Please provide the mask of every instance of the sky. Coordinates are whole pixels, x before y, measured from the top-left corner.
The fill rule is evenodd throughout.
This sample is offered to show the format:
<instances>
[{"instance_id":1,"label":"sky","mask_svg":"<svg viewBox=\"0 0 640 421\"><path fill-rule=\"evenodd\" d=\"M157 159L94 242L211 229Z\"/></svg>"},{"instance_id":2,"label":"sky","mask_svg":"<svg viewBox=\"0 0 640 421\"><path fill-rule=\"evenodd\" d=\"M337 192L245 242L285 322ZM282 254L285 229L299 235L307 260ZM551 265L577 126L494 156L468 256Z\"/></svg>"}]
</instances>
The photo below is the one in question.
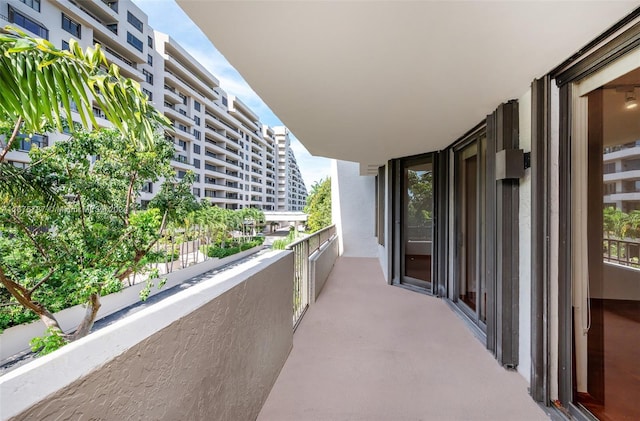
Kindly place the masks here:
<instances>
[{"instance_id":1,"label":"sky","mask_svg":"<svg viewBox=\"0 0 640 421\"><path fill-rule=\"evenodd\" d=\"M241 76L229 63L202 32L173 0L132 0L148 16L149 24L153 29L167 34L175 40L219 80L222 88L229 94L237 96L259 116L262 123L272 127L284 125ZM308 190L313 184L330 175L331 160L325 158L313 157L293 134L291 146L295 154L297 162Z\"/></svg>"}]
</instances>

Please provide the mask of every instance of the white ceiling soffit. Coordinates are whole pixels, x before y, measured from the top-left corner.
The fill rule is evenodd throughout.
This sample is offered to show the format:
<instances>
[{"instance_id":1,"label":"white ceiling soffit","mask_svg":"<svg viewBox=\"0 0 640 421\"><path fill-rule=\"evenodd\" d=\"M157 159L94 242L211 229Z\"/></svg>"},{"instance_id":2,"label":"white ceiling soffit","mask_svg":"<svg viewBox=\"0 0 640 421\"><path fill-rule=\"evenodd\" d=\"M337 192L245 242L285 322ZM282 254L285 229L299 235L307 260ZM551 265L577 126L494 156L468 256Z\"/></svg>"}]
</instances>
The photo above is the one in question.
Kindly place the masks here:
<instances>
[{"instance_id":1,"label":"white ceiling soffit","mask_svg":"<svg viewBox=\"0 0 640 421\"><path fill-rule=\"evenodd\" d=\"M313 155L367 163L384 163L388 159L442 149L480 122L502 102L519 97L526 92L532 80L547 73L638 6L638 1L508 1L498 2L310 1L214 1L176 0L180 5L274 112Z\"/></svg>"}]
</instances>

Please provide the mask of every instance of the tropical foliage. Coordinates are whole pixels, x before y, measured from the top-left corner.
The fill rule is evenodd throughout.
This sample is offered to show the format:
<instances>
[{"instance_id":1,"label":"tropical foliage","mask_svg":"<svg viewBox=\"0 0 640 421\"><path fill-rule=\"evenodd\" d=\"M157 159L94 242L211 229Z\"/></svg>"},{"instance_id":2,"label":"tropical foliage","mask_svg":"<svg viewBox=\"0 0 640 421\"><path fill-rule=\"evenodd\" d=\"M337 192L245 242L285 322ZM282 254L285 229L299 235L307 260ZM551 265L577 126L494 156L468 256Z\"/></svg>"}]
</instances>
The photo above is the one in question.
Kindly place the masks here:
<instances>
[{"instance_id":1,"label":"tropical foliage","mask_svg":"<svg viewBox=\"0 0 640 421\"><path fill-rule=\"evenodd\" d=\"M603 221L605 236L612 238L622 239L629 238L640 238L640 210L636 210L629 213L626 213L619 209L613 206L607 206L603 212Z\"/></svg>"},{"instance_id":2,"label":"tropical foliage","mask_svg":"<svg viewBox=\"0 0 640 421\"><path fill-rule=\"evenodd\" d=\"M133 144L139 148L154 147L153 137L157 124L168 124L168 120L151 105L137 82L121 76L118 67L108 63L104 53L98 44L83 51L74 39L69 40L69 50L58 50L47 40L29 37L23 32L10 26L0 30L0 120L5 125L12 124L16 134L20 131L26 133L45 133L51 124L60 132L64 129L64 120L72 121L74 111L78 115L84 128L98 126L93 113L94 100L108 120ZM8 143L13 142L10 136Z\"/></svg>"},{"instance_id":3,"label":"tropical foliage","mask_svg":"<svg viewBox=\"0 0 640 421\"><path fill-rule=\"evenodd\" d=\"M143 259L159 239L169 219L169 209L157 207L139 210L136 199L145 182L158 180L162 177L171 180L170 158L173 154L173 145L160 136L155 137L155 147L140 151L114 130L104 129L90 132L77 131L74 137L46 148L33 148L30 153L31 163L29 172L35 181L46 180L63 200L60 206L45 206L42 200L21 198L20 206L3 206L0 210L0 282L4 288L0 289L4 307L11 304L21 304L23 313L27 311L35 314L53 331L62 332L53 312L77 303L88 303L86 316L76 331L63 337L70 342L90 332L100 305L100 296L120 289L123 281L129 274L143 270ZM180 183L167 182L168 188L158 195L165 196L176 195Z\"/></svg>"},{"instance_id":4,"label":"tropical foliage","mask_svg":"<svg viewBox=\"0 0 640 421\"><path fill-rule=\"evenodd\" d=\"M332 224L331 201L331 181L330 177L315 183L312 187L311 192L307 199L307 204L304 210L308 215L307 226L307 230L312 233L331 225Z\"/></svg>"}]
</instances>

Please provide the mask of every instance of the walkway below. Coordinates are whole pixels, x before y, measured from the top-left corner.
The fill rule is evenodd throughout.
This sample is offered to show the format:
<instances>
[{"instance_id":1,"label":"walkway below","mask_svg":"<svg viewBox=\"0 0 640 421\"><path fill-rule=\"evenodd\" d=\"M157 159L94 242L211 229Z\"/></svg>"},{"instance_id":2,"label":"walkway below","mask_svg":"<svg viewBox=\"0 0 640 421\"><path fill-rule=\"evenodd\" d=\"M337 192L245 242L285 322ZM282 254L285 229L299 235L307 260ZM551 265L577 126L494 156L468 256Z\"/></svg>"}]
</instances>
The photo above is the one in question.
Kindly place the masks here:
<instances>
[{"instance_id":1,"label":"walkway below","mask_svg":"<svg viewBox=\"0 0 640 421\"><path fill-rule=\"evenodd\" d=\"M528 395L526 382L519 374L503 369L443 300L387 285L376 259L341 257L337 262L317 302L309 308L294 336L294 347L259 416L260 421L362 420L373 421L437 420L542 420L549 419Z\"/></svg>"}]
</instances>

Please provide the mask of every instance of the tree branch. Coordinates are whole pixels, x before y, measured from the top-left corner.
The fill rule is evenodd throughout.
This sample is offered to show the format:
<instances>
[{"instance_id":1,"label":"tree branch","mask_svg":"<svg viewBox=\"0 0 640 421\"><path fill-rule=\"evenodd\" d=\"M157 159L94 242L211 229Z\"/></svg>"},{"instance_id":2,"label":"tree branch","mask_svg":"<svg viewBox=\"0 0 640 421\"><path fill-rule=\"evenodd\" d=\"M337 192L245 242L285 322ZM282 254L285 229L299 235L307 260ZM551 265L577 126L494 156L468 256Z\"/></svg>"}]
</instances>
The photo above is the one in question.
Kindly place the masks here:
<instances>
[{"instance_id":1,"label":"tree branch","mask_svg":"<svg viewBox=\"0 0 640 421\"><path fill-rule=\"evenodd\" d=\"M34 291L47 281L52 276L55 271L52 267L46 276L36 283L36 285L31 288L28 292L28 295L30 298Z\"/></svg>"},{"instance_id":2,"label":"tree branch","mask_svg":"<svg viewBox=\"0 0 640 421\"><path fill-rule=\"evenodd\" d=\"M17 137L20 127L22 124L22 117L19 117L17 121L13 131L5 147L0 154L0 163L4 161L5 157L8 153Z\"/></svg>"},{"instance_id":3,"label":"tree branch","mask_svg":"<svg viewBox=\"0 0 640 421\"><path fill-rule=\"evenodd\" d=\"M125 208L125 223L127 227L129 223L129 216L132 199L134 185L137 178L137 173L135 172L131 175L127 193Z\"/></svg>"},{"instance_id":4,"label":"tree branch","mask_svg":"<svg viewBox=\"0 0 640 421\"><path fill-rule=\"evenodd\" d=\"M98 293L92 293L90 297L86 312L84 317L82 321L75 331L69 338L70 341L74 341L87 335L91 330L93 326L98 312L101 305Z\"/></svg>"},{"instance_id":5,"label":"tree branch","mask_svg":"<svg viewBox=\"0 0 640 421\"><path fill-rule=\"evenodd\" d=\"M18 227L27 235L38 251L46 261L48 263L51 261L48 255L32 234L28 227L13 213L11 213L12 218Z\"/></svg>"},{"instance_id":6,"label":"tree branch","mask_svg":"<svg viewBox=\"0 0 640 421\"><path fill-rule=\"evenodd\" d=\"M27 290L21 285L8 278L2 268L0 266L0 282L22 306L36 313L46 326L49 328L62 332L58 322L53 315L46 308L39 304L33 302Z\"/></svg>"},{"instance_id":7,"label":"tree branch","mask_svg":"<svg viewBox=\"0 0 640 421\"><path fill-rule=\"evenodd\" d=\"M133 272L135 267L142 259L153 247L159 240L161 236L167 221L167 211L165 211L161 224L159 231L158 236L154 241L150 243L146 249L136 251L132 264L122 272L118 275L115 276L121 281L123 280Z\"/></svg>"}]
</instances>

